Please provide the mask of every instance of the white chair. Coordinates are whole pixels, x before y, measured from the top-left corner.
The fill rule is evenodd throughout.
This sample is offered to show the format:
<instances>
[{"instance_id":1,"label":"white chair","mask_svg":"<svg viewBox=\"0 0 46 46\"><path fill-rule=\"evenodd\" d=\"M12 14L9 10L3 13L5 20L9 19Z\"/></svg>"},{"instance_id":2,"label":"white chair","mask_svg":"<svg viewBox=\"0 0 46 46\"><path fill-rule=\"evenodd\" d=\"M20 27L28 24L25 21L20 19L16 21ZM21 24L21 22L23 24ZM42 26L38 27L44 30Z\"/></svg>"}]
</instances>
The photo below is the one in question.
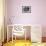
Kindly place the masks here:
<instances>
[{"instance_id":1,"label":"white chair","mask_svg":"<svg viewBox=\"0 0 46 46\"><path fill-rule=\"evenodd\" d=\"M15 40L16 40L16 36L23 36L25 32L23 28L23 26L19 25L14 25L13 29L12 30L12 43L13 41L13 36L15 36Z\"/></svg>"}]
</instances>

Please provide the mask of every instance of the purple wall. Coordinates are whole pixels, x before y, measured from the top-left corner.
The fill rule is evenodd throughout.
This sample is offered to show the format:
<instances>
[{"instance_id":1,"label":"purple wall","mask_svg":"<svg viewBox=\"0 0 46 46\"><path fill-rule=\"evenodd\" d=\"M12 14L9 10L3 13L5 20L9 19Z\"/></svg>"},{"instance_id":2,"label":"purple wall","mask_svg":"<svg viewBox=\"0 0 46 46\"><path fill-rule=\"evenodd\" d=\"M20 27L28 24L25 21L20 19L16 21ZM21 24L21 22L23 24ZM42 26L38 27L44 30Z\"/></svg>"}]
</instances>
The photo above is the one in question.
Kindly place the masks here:
<instances>
[{"instance_id":1,"label":"purple wall","mask_svg":"<svg viewBox=\"0 0 46 46\"><path fill-rule=\"evenodd\" d=\"M7 0L7 16L9 16L6 18L8 18L8 25L9 23L10 25L12 21L12 23L13 25L13 23L16 24L38 24L42 25L43 37L46 36L46 0ZM31 6L31 13L22 13L22 6ZM12 20L11 22L10 22L9 18L8 17Z\"/></svg>"}]
</instances>

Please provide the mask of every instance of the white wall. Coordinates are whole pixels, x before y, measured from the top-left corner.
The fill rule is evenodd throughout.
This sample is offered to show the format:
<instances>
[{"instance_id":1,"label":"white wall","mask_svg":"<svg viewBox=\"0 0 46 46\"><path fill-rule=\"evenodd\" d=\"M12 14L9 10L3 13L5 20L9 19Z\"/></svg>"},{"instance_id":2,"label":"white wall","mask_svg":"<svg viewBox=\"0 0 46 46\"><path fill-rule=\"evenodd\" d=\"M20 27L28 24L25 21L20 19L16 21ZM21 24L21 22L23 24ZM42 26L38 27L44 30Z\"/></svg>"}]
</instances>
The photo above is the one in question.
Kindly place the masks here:
<instances>
[{"instance_id":1,"label":"white wall","mask_svg":"<svg viewBox=\"0 0 46 46\"><path fill-rule=\"evenodd\" d=\"M43 35L44 36L46 36L46 32L45 34L46 30L46 0L7 0L7 9L8 7L7 12L8 17L7 18L8 18L8 24L11 24L9 19L8 16L9 17L12 18L12 20L11 18L12 23L17 24L38 24L42 25ZM31 6L31 13L22 13L22 6Z\"/></svg>"}]
</instances>

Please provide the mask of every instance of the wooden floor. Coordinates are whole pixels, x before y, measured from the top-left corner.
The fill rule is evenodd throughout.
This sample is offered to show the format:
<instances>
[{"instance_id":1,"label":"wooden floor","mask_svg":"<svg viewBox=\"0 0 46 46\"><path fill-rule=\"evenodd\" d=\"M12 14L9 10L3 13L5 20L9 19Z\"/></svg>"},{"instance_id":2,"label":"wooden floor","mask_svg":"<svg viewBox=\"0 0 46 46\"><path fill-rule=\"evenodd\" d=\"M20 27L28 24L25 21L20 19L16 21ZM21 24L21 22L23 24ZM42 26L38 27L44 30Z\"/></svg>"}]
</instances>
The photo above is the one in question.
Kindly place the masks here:
<instances>
[{"instance_id":1,"label":"wooden floor","mask_svg":"<svg viewBox=\"0 0 46 46\"><path fill-rule=\"evenodd\" d=\"M29 41L20 40L16 40L16 41L11 42L13 41L11 41L7 43L6 43L2 46L31 46L31 42Z\"/></svg>"},{"instance_id":2,"label":"wooden floor","mask_svg":"<svg viewBox=\"0 0 46 46\"><path fill-rule=\"evenodd\" d=\"M12 41L14 42L11 41L7 43L6 43L2 46L46 46L46 43L31 43L30 41L18 40L14 41L16 40Z\"/></svg>"}]
</instances>

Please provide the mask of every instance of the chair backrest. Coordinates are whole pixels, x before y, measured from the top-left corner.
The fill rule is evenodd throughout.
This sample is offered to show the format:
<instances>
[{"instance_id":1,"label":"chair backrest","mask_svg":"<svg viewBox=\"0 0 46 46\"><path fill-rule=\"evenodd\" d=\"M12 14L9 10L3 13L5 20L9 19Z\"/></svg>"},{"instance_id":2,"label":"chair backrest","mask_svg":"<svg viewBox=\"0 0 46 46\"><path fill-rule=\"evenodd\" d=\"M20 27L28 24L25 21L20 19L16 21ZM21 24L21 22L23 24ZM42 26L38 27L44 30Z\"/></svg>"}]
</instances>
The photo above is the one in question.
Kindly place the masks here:
<instances>
[{"instance_id":1,"label":"chair backrest","mask_svg":"<svg viewBox=\"0 0 46 46\"><path fill-rule=\"evenodd\" d=\"M21 36L24 35L24 31L25 32L23 28L24 27L20 25L16 25L14 26L12 32L13 30L12 34L13 32L13 35L17 36Z\"/></svg>"}]
</instances>

